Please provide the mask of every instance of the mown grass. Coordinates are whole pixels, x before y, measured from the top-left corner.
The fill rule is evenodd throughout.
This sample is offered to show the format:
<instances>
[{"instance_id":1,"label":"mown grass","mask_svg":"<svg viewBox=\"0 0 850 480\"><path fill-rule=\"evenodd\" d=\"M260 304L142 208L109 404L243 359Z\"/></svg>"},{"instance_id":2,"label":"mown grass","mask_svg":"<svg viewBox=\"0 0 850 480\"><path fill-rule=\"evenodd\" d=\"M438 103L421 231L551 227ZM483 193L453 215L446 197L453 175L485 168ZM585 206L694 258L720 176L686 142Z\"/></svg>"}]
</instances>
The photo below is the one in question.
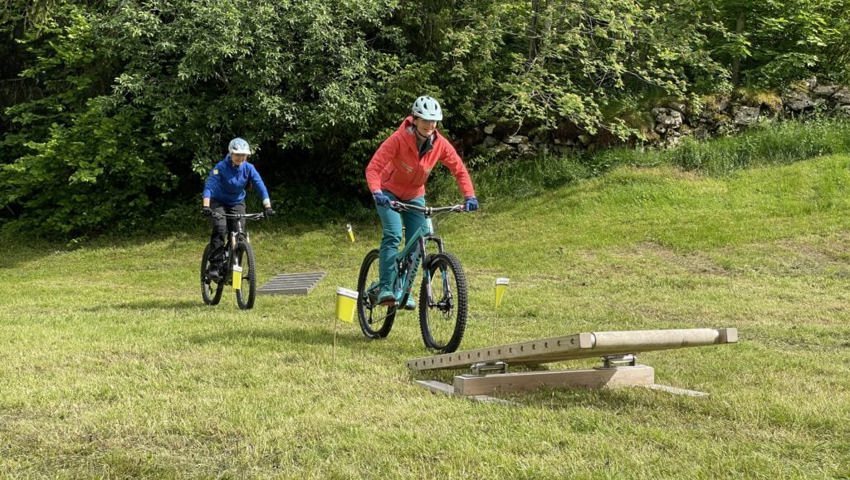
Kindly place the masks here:
<instances>
[{"instance_id":1,"label":"mown grass","mask_svg":"<svg viewBox=\"0 0 850 480\"><path fill-rule=\"evenodd\" d=\"M508 397L516 406L490 405L430 394L413 383L414 378L451 378L446 373L416 376L407 371L404 361L424 355L415 314L403 313L386 341L366 341L355 326L334 321L335 286L354 287L361 257L378 242L378 221L355 223L356 243L348 241L343 223L312 226L251 225L261 281L281 272L327 271L327 277L307 296L261 296L252 311L238 311L231 291L213 308L201 304L196 273L206 233L177 233L127 241L83 243L72 250L30 244L24 237L7 245L0 267L0 475L4 477L95 478L281 477L302 478L848 478L850 470L850 157L839 155L709 177L671 167L620 167L598 178L552 189L521 200L490 196L481 213L440 218L437 229L464 263L471 288L469 328L462 349L586 331L705 327L738 327L740 344L643 354L640 361L655 367L658 382L708 392L709 398L682 397L646 390L548 390ZM510 289L500 310L493 307L493 281L500 276L511 277ZM550 365L554 368L594 367L596 359Z\"/></svg>"}]
</instances>

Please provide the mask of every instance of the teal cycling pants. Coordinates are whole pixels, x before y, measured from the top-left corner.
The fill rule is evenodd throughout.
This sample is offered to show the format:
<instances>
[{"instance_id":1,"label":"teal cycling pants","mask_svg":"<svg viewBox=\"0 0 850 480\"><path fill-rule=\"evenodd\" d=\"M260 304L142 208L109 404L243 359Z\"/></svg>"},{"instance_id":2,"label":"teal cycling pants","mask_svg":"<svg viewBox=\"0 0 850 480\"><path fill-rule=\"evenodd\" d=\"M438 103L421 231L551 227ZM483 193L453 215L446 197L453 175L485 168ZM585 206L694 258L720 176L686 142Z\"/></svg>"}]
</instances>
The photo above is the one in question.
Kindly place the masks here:
<instances>
[{"instance_id":1,"label":"teal cycling pants","mask_svg":"<svg viewBox=\"0 0 850 480\"><path fill-rule=\"evenodd\" d=\"M383 225L383 237L380 245L379 264L380 283L382 289L390 289L397 273L396 260L402 238L402 224L407 236L405 243L412 234L426 225L426 219L423 213L411 211L403 212L397 212L387 207L378 206L377 211ZM424 195L404 202L425 207ZM391 192L383 191L392 200L399 200Z\"/></svg>"}]
</instances>

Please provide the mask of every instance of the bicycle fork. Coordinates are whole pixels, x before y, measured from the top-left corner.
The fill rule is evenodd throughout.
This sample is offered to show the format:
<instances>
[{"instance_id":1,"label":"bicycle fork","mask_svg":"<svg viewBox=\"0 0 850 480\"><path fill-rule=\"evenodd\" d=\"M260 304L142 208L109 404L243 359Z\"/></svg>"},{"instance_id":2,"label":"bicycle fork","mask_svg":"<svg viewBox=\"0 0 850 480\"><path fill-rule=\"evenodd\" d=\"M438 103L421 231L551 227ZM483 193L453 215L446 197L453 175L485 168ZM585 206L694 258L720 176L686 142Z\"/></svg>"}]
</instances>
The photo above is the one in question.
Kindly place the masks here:
<instances>
[{"instance_id":1,"label":"bicycle fork","mask_svg":"<svg viewBox=\"0 0 850 480\"><path fill-rule=\"evenodd\" d=\"M426 283L426 288L429 308L435 306L444 311L449 309L449 306L451 301L452 295L450 291L446 270L442 269L439 271L443 294L437 303L433 297L433 292L431 286L431 280L432 278L430 270L425 269L423 281Z\"/></svg>"},{"instance_id":2,"label":"bicycle fork","mask_svg":"<svg viewBox=\"0 0 850 480\"><path fill-rule=\"evenodd\" d=\"M429 265L424 265L423 280L426 292L428 302L427 307L437 306L441 308L445 306L434 302L432 284L431 286L432 274ZM426 235L419 239L420 247L420 252L424 254L427 241L434 241L437 246L437 253L442 253L444 250L442 239L431 234L432 235ZM446 271L441 269L440 271L443 294L443 298L440 300L449 301L451 298ZM432 233L433 231L429 221L429 229ZM428 256L426 254L423 263L427 260Z\"/></svg>"},{"instance_id":3,"label":"bicycle fork","mask_svg":"<svg viewBox=\"0 0 850 480\"><path fill-rule=\"evenodd\" d=\"M231 268L232 276L232 281L231 283L234 290L241 290L242 267L239 263L239 259L237 254L238 250L237 237L237 232L230 232L231 248L231 256L232 264Z\"/></svg>"}]
</instances>

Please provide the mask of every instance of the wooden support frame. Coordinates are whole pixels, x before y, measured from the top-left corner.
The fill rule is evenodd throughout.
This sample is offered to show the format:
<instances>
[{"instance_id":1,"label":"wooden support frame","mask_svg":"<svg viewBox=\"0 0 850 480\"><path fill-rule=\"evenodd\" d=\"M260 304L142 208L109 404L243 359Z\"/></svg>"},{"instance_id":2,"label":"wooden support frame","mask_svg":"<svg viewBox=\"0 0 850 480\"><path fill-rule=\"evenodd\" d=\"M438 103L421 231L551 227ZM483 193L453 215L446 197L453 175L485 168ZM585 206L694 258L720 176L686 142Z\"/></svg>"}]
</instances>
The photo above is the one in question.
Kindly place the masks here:
<instances>
[{"instance_id":1,"label":"wooden support frame","mask_svg":"<svg viewBox=\"0 0 850 480\"><path fill-rule=\"evenodd\" d=\"M555 371L540 371L509 373L479 376L466 374L455 376L453 384L454 394L466 396L473 395L488 395L498 393L508 393L532 390L541 387L578 388L612 388L628 386L645 386L654 384L655 377L653 368L645 365L619 367L565 370Z\"/></svg>"}]
</instances>

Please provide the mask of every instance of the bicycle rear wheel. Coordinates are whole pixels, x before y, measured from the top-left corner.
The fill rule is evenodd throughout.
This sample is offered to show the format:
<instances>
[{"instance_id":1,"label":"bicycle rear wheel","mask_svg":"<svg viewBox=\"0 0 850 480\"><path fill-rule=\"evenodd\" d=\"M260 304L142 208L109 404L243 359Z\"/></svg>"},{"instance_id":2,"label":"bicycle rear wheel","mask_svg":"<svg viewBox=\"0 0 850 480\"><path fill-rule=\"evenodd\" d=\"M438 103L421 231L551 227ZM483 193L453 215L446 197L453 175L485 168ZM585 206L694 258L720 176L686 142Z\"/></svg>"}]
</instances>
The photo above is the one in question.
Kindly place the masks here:
<instances>
[{"instance_id":1,"label":"bicycle rear wheel","mask_svg":"<svg viewBox=\"0 0 850 480\"><path fill-rule=\"evenodd\" d=\"M362 331L367 338L375 339L384 338L390 333L396 316L396 307L388 307L379 305L377 301L379 278L379 250L375 249L367 253L362 263L358 278L357 293L358 291L357 308L358 318Z\"/></svg>"},{"instance_id":2,"label":"bicycle rear wheel","mask_svg":"<svg viewBox=\"0 0 850 480\"><path fill-rule=\"evenodd\" d=\"M201 262L200 273L201 292L204 303L208 305L217 305L221 298L224 286L224 280L220 279L218 282L214 282L210 279L209 272L211 265L210 261L211 247L207 244L203 253Z\"/></svg>"},{"instance_id":3,"label":"bicycle rear wheel","mask_svg":"<svg viewBox=\"0 0 850 480\"><path fill-rule=\"evenodd\" d=\"M242 267L240 288L236 290L236 297L237 303L240 309L251 309L254 304L256 292L256 281L255 258L251 245L245 241L238 241L235 253L235 264Z\"/></svg>"},{"instance_id":4,"label":"bicycle rear wheel","mask_svg":"<svg viewBox=\"0 0 850 480\"><path fill-rule=\"evenodd\" d=\"M450 353L457 350L464 334L467 320L467 285L464 272L458 259L452 254L443 252L430 256L426 262L426 269L421 286L419 312L421 333L426 348L439 353ZM430 285L430 298L428 293Z\"/></svg>"}]
</instances>

